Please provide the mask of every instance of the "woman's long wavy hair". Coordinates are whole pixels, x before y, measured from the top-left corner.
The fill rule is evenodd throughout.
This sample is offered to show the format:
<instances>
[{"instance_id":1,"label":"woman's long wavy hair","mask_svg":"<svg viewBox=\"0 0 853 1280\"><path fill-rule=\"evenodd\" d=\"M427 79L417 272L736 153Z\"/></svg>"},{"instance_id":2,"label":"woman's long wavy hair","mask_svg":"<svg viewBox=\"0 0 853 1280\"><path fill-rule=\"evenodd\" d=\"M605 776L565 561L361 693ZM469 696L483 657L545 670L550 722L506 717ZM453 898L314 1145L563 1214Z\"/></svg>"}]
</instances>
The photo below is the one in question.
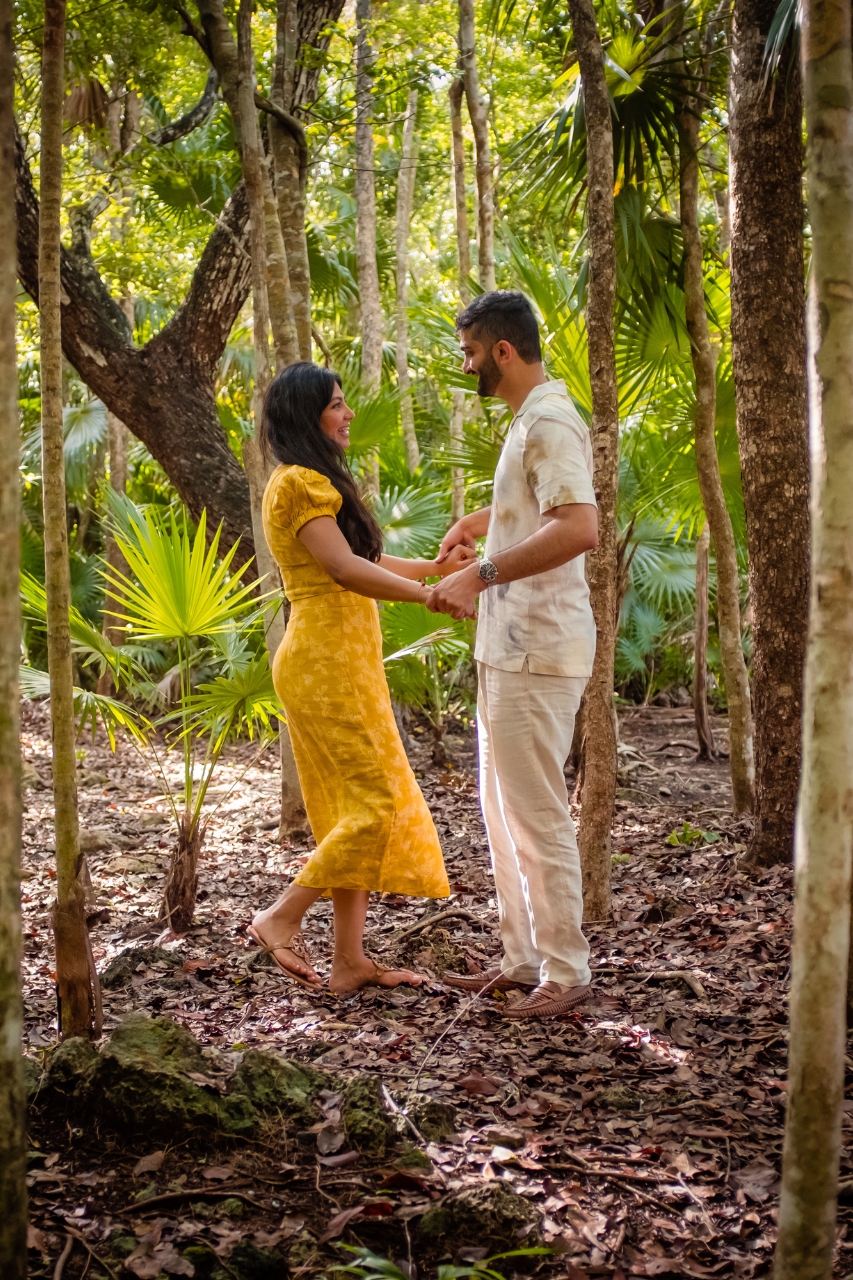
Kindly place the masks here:
<instances>
[{"instance_id":1,"label":"woman's long wavy hair","mask_svg":"<svg viewBox=\"0 0 853 1280\"><path fill-rule=\"evenodd\" d=\"M309 362L299 362L286 368L271 381L265 398L261 437L263 452L285 465L296 465L316 471L326 477L341 496L342 503L335 519L354 553L376 563L382 552L382 534L372 514L359 496L344 450L321 429L320 417L342 384L338 374Z\"/></svg>"}]
</instances>

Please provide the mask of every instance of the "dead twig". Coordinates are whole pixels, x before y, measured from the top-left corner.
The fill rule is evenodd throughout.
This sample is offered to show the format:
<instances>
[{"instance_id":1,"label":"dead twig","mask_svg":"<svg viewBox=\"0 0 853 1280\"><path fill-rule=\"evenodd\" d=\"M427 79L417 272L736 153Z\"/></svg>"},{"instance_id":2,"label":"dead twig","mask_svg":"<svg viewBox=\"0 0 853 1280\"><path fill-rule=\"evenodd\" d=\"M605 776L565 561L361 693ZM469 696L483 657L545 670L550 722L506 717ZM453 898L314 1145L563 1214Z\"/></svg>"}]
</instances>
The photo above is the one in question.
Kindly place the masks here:
<instances>
[{"instance_id":1,"label":"dead twig","mask_svg":"<svg viewBox=\"0 0 853 1280\"><path fill-rule=\"evenodd\" d=\"M103 1268L113 1280L119 1280L117 1273L94 1251L82 1234L70 1227L66 1227L67 1231L69 1235L73 1236L74 1240L78 1241L99 1266Z\"/></svg>"},{"instance_id":2,"label":"dead twig","mask_svg":"<svg viewBox=\"0 0 853 1280\"><path fill-rule=\"evenodd\" d=\"M591 1168L584 1159L569 1152L565 1152L566 1157L583 1172L591 1176L600 1176L605 1178L615 1186L631 1193L639 1199L644 1202L657 1207L679 1218L683 1216L681 1210L660 1199L638 1189L624 1179L624 1175L614 1176L604 1171Z\"/></svg>"},{"instance_id":3,"label":"dead twig","mask_svg":"<svg viewBox=\"0 0 853 1280\"><path fill-rule=\"evenodd\" d=\"M62 1280L62 1277L66 1262L72 1251L74 1246L74 1239L72 1235L67 1234L64 1247L55 1265L53 1276L53 1280Z\"/></svg>"},{"instance_id":4,"label":"dead twig","mask_svg":"<svg viewBox=\"0 0 853 1280\"><path fill-rule=\"evenodd\" d=\"M138 1203L128 1205L114 1212L121 1214L146 1212L150 1208L170 1204L178 1204L193 1200L222 1200L230 1198L243 1199L246 1203L257 1204L252 1194L240 1191L233 1188L226 1191L199 1188L177 1192L170 1192L155 1196Z\"/></svg>"},{"instance_id":5,"label":"dead twig","mask_svg":"<svg viewBox=\"0 0 853 1280\"><path fill-rule=\"evenodd\" d=\"M482 922L478 916L464 908L454 907L432 914L401 930L391 937L391 942L397 942L406 937L414 934L427 927L444 920L456 917L462 917L472 921Z\"/></svg>"}]
</instances>

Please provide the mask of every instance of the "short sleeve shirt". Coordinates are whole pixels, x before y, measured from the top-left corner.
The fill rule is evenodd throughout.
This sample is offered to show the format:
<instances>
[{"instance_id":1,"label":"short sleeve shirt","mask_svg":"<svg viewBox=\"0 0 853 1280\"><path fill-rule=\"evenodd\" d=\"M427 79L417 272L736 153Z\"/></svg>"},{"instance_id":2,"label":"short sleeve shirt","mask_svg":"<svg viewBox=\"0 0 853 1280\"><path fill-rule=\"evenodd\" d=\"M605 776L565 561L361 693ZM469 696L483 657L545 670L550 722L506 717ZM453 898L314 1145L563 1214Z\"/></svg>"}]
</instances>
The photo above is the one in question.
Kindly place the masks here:
<instances>
[{"instance_id":1,"label":"short sleeve shirt","mask_svg":"<svg viewBox=\"0 0 853 1280\"><path fill-rule=\"evenodd\" d=\"M268 546L280 569L286 596L293 603L310 596L344 591L315 559L298 537L299 532L309 521L323 516L335 518L343 500L327 477L310 469L292 465L278 467L273 471L264 493L262 513L264 531Z\"/></svg>"},{"instance_id":2,"label":"short sleeve shirt","mask_svg":"<svg viewBox=\"0 0 853 1280\"><path fill-rule=\"evenodd\" d=\"M551 381L534 388L511 423L496 471L486 547L487 558L520 543L543 526L545 513L558 506L573 504L597 505L593 483L593 457L589 431L569 398L563 381ZM585 574L585 557L581 555L559 567L514 582L489 586L479 597L475 657L479 662L505 671L522 671L526 660L531 673L570 677L587 677L591 674L597 637Z\"/></svg>"}]
</instances>

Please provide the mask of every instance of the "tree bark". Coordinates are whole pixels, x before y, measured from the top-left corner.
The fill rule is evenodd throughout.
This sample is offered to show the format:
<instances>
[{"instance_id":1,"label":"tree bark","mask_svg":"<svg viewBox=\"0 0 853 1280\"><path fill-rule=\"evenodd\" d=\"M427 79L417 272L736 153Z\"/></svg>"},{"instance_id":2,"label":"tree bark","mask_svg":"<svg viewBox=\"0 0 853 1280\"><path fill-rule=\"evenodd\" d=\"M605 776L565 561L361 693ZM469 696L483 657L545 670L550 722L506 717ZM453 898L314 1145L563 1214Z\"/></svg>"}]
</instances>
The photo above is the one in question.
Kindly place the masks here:
<instances>
[{"instance_id":1,"label":"tree bark","mask_svg":"<svg viewBox=\"0 0 853 1280\"><path fill-rule=\"evenodd\" d=\"M22 1063L23 1014L20 971L22 943L20 896L21 827L21 777L18 674L20 655L19 553L20 547L20 483L17 467L8 465L0 469L0 1273L9 1280L25 1280L27 1272L27 1223L25 1090ZM0 457L15 459L20 446L15 335L15 209L8 195L14 183L14 69L12 0L0 0L0 189L5 193L0 203Z\"/></svg>"},{"instance_id":2,"label":"tree bark","mask_svg":"<svg viewBox=\"0 0 853 1280\"><path fill-rule=\"evenodd\" d=\"M703 248L699 229L698 204L699 174L698 149L701 108L698 99L688 91L679 109L680 172L679 177L686 322L690 339L695 381L694 441L700 491L715 551L717 571L717 612L721 653L728 703L731 774L734 810L737 815L752 809L754 774L752 720L748 677L742 647L737 552L731 520L725 501L716 446L716 352L711 343L704 296Z\"/></svg>"},{"instance_id":3,"label":"tree bark","mask_svg":"<svg viewBox=\"0 0 853 1280\"><path fill-rule=\"evenodd\" d=\"M696 573L694 639L694 671L692 695L698 745L698 758L704 760L715 759L717 754L710 722L707 693L707 653L709 622L709 601L708 597L710 532L705 522L696 545Z\"/></svg>"},{"instance_id":4,"label":"tree bark","mask_svg":"<svg viewBox=\"0 0 853 1280\"><path fill-rule=\"evenodd\" d=\"M809 580L809 479L803 241L802 144L802 100L800 72L790 48L783 59L775 86L765 86L764 50L776 0L734 0L729 130L732 228L731 253L732 352L737 422L747 528L753 642L752 677L755 729L755 820L748 858L758 866L789 860L791 856L801 760L802 688L808 620Z\"/></svg>"},{"instance_id":5,"label":"tree bark","mask_svg":"<svg viewBox=\"0 0 853 1280\"><path fill-rule=\"evenodd\" d=\"M450 426L450 445L452 453L460 450L464 440L464 417L465 393L459 389L452 392ZM463 517L465 513L464 469L459 466L451 466L451 521L455 522Z\"/></svg>"},{"instance_id":6,"label":"tree bark","mask_svg":"<svg viewBox=\"0 0 853 1280\"><path fill-rule=\"evenodd\" d=\"M62 182L62 120L64 86L65 0L46 0L42 62L41 145L40 172L41 206L39 261L42 458L48 661L51 691L52 766L57 877L57 896L53 911L61 1036L87 1036L95 1027L95 1001L91 983L78 825L72 659L69 627L70 583L63 446L60 251L60 225Z\"/></svg>"},{"instance_id":7,"label":"tree bark","mask_svg":"<svg viewBox=\"0 0 853 1280\"><path fill-rule=\"evenodd\" d=\"M372 87L373 67L375 56L370 43L369 26L372 17L371 0L356 0L356 183L356 252L362 328L362 379L365 389L373 393L378 392L381 376L383 345L383 322L376 256L376 210L375 195Z\"/></svg>"},{"instance_id":8,"label":"tree bark","mask_svg":"<svg viewBox=\"0 0 853 1280\"><path fill-rule=\"evenodd\" d=\"M569 0L569 11L581 73L587 129L589 275L587 326L592 402L592 439L594 459L594 483L598 505L599 539L597 550L587 555L587 573L597 634L593 671L585 692L585 764L579 837L586 919L607 920L611 911L611 831L615 802L617 766L616 735L613 708L613 678L617 623L618 538L616 518L618 475L618 398L614 346L616 272L614 242L614 176L612 128L602 49L591 0Z\"/></svg>"},{"instance_id":9,"label":"tree bark","mask_svg":"<svg viewBox=\"0 0 853 1280\"><path fill-rule=\"evenodd\" d=\"M478 277L481 288L486 291L495 289L494 231L495 213L494 175L489 134L488 105L481 92L477 63L474 0L459 0L459 65L462 75L466 99L474 135L476 174L478 197Z\"/></svg>"},{"instance_id":10,"label":"tree bark","mask_svg":"<svg viewBox=\"0 0 853 1280\"><path fill-rule=\"evenodd\" d=\"M828 1280L832 1276L845 1059L845 982L848 959L853 821L853 508L850 498L853 481L853 72L850 0L825 5L805 0L801 38L805 111L808 136L807 167L812 246L809 345L814 357L810 370L810 434L813 476L811 597L804 700L803 772L795 833L795 896L787 1108L774 1280Z\"/></svg>"},{"instance_id":11,"label":"tree bark","mask_svg":"<svg viewBox=\"0 0 853 1280\"><path fill-rule=\"evenodd\" d=\"M417 161L415 130L418 100L418 89L412 89L408 95L406 115L404 121L401 154L397 186L396 225L396 361L400 398L402 429L410 472L415 473L420 463L420 453L414 422L414 414L408 364L408 234L412 215Z\"/></svg>"},{"instance_id":12,"label":"tree bark","mask_svg":"<svg viewBox=\"0 0 853 1280\"><path fill-rule=\"evenodd\" d=\"M271 177L268 158L262 153L260 159L263 187L266 269L266 290L277 372L296 362L301 358L294 313L293 300L286 249Z\"/></svg>"},{"instance_id":13,"label":"tree bark","mask_svg":"<svg viewBox=\"0 0 853 1280\"><path fill-rule=\"evenodd\" d=\"M471 273L470 235L468 219L464 137L461 106L464 89L462 78L453 79L449 92L453 169L453 186L459 271L459 292L463 307L471 300L469 280Z\"/></svg>"},{"instance_id":14,"label":"tree bark","mask_svg":"<svg viewBox=\"0 0 853 1280\"><path fill-rule=\"evenodd\" d=\"M311 360L311 308L310 275L305 227L305 195L308 161L308 149L303 130L301 137L274 119L268 125L274 168L274 184L288 264L293 312L300 359ZM271 94L272 102L289 113L296 113L295 95L300 44L300 26L297 0L277 0L276 56Z\"/></svg>"}]
</instances>

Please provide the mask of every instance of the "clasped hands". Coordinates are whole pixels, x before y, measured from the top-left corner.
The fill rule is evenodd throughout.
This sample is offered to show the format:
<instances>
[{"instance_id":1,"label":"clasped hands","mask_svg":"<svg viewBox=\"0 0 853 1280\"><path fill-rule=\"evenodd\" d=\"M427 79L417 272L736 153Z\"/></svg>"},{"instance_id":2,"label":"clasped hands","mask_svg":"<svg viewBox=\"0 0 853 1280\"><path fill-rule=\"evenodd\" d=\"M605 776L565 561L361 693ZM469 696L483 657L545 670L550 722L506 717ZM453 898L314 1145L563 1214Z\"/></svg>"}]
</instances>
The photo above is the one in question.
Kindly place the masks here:
<instances>
[{"instance_id":1,"label":"clasped hands","mask_svg":"<svg viewBox=\"0 0 853 1280\"><path fill-rule=\"evenodd\" d=\"M454 619L476 618L475 600L487 584L480 578L474 537L457 522L448 532L442 541L436 561L436 569L443 580L433 588L424 603L427 608L434 612L447 614Z\"/></svg>"}]
</instances>

